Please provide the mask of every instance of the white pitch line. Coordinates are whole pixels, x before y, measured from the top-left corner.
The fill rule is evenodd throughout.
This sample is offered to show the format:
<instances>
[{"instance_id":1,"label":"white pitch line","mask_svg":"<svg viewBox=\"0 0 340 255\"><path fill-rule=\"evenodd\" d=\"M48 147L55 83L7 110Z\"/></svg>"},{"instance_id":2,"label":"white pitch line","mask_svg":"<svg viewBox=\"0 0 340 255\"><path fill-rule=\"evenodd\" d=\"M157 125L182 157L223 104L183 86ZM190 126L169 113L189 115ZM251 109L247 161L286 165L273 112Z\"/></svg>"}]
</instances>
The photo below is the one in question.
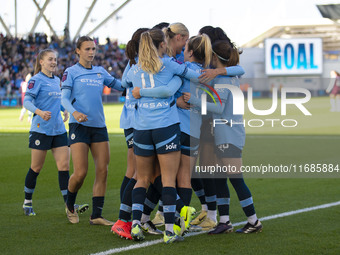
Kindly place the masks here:
<instances>
[{"instance_id":1,"label":"white pitch line","mask_svg":"<svg viewBox=\"0 0 340 255\"><path fill-rule=\"evenodd\" d=\"M340 201L339 201L331 203L325 204L323 204L318 206L310 207L292 211L282 213L268 216L260 218L260 221L265 221L280 218L289 216L302 213L316 210L323 209L340 205ZM163 241L163 239L158 239L156 240L144 242L140 244L136 244L124 247L111 249L106 251L90 254L91 255L108 255L117 253L130 250L147 247L150 246L164 242ZM185 236L187 237L194 236L202 234L207 232L197 232L195 233L190 233ZM246 221L242 221L244 222L233 223L233 226L238 226L246 224Z\"/></svg>"}]
</instances>

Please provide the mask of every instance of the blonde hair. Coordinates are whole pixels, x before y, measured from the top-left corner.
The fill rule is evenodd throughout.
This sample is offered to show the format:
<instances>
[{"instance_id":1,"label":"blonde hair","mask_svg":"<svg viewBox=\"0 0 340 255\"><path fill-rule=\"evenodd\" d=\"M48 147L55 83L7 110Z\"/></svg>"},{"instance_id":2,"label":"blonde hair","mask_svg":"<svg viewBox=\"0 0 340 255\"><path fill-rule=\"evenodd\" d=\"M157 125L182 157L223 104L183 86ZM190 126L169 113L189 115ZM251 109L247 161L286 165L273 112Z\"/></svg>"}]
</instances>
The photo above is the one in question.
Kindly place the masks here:
<instances>
[{"instance_id":1,"label":"blonde hair","mask_svg":"<svg viewBox=\"0 0 340 255\"><path fill-rule=\"evenodd\" d=\"M208 67L210 64L212 57L212 49L211 42L209 38L206 34L201 34L203 35L194 36L190 38L187 44L187 47L188 51L193 51L193 55L198 62L202 64L203 64L204 68Z\"/></svg>"},{"instance_id":2,"label":"blonde hair","mask_svg":"<svg viewBox=\"0 0 340 255\"><path fill-rule=\"evenodd\" d=\"M167 27L162 29L163 33L164 32L167 43L167 53L169 56L173 56L174 54L173 50L170 46L170 40L178 34L179 34L182 36L189 36L189 31L185 25L181 23L177 22L178 23L173 23L171 24Z\"/></svg>"},{"instance_id":3,"label":"blonde hair","mask_svg":"<svg viewBox=\"0 0 340 255\"><path fill-rule=\"evenodd\" d=\"M35 65L34 70L34 75L35 75L41 71L41 67L40 60L42 60L47 53L54 53L57 57L57 55L56 51L55 51L51 49L43 49L45 50L41 50L38 54Z\"/></svg>"},{"instance_id":4,"label":"blonde hair","mask_svg":"<svg viewBox=\"0 0 340 255\"><path fill-rule=\"evenodd\" d=\"M163 64L158 53L158 50L160 43L164 41L164 33L159 29L152 29L150 30L145 32L141 34L138 53L139 51L138 64L142 70L146 71L146 72L154 74L159 72Z\"/></svg>"}]
</instances>

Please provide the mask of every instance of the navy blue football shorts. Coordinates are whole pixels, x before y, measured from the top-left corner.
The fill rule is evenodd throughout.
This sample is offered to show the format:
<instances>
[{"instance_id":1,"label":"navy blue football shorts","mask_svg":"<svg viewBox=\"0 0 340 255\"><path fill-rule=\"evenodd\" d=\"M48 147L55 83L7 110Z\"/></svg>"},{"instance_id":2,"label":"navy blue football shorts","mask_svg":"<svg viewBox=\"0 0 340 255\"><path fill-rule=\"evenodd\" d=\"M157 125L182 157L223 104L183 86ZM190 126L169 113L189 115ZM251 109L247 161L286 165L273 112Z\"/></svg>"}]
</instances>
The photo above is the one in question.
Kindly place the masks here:
<instances>
[{"instance_id":1,"label":"navy blue football shorts","mask_svg":"<svg viewBox=\"0 0 340 255\"><path fill-rule=\"evenodd\" d=\"M109 141L107 129L106 127L100 128L83 126L83 125L76 123L70 123L69 126L69 145L71 145L75 143L85 143L89 145L93 143L95 143Z\"/></svg>"},{"instance_id":2,"label":"navy blue football shorts","mask_svg":"<svg viewBox=\"0 0 340 255\"><path fill-rule=\"evenodd\" d=\"M216 155L219 158L242 158L242 150L236 146L232 144L227 143L225 144L216 145L215 149Z\"/></svg>"},{"instance_id":3,"label":"navy blue football shorts","mask_svg":"<svg viewBox=\"0 0 340 255\"><path fill-rule=\"evenodd\" d=\"M134 129L132 128L128 128L130 129L124 129L124 133L128 149L129 148L133 148L133 135Z\"/></svg>"},{"instance_id":4,"label":"navy blue football shorts","mask_svg":"<svg viewBox=\"0 0 340 255\"><path fill-rule=\"evenodd\" d=\"M33 149L42 150L50 150L50 149L64 146L68 146L68 141L66 132L60 135L53 136L49 136L41 133L35 132L30 132L29 141L29 148Z\"/></svg>"},{"instance_id":5,"label":"navy blue football shorts","mask_svg":"<svg viewBox=\"0 0 340 255\"><path fill-rule=\"evenodd\" d=\"M199 146L199 142L200 140L187 134L182 132L181 135L181 154L192 157L196 157L198 156Z\"/></svg>"},{"instance_id":6,"label":"navy blue football shorts","mask_svg":"<svg viewBox=\"0 0 340 255\"><path fill-rule=\"evenodd\" d=\"M179 124L175 124L167 127L149 130L134 130L134 153L139 156L151 156L155 154L164 154L175 151L180 151L180 133L181 135Z\"/></svg>"}]
</instances>

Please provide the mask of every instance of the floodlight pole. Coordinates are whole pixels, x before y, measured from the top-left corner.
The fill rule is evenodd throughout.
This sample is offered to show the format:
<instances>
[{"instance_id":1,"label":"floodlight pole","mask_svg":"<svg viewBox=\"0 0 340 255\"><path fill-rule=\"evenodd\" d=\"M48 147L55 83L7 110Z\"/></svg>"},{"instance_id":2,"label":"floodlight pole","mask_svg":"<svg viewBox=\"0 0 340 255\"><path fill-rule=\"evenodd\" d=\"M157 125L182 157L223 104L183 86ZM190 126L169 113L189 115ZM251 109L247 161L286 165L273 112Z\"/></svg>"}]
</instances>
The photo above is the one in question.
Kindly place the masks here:
<instances>
[{"instance_id":1,"label":"floodlight pole","mask_svg":"<svg viewBox=\"0 0 340 255\"><path fill-rule=\"evenodd\" d=\"M117 13L127 4L132 0L126 0L125 2L114 11L106 18L98 25L91 31L86 35L89 36L91 35L103 25L111 18Z\"/></svg>"},{"instance_id":2,"label":"floodlight pole","mask_svg":"<svg viewBox=\"0 0 340 255\"><path fill-rule=\"evenodd\" d=\"M15 7L14 5L15 11L15 37L17 37L17 0L15 0L14 3Z\"/></svg>"},{"instance_id":3,"label":"floodlight pole","mask_svg":"<svg viewBox=\"0 0 340 255\"><path fill-rule=\"evenodd\" d=\"M42 16L52 32L55 37L57 38L57 35L50 23L47 19L45 15L43 14L42 10L38 4L36 0L33 0L33 1L38 9L42 14ZM51 0L47 0L45 1L49 1Z\"/></svg>"},{"instance_id":4,"label":"floodlight pole","mask_svg":"<svg viewBox=\"0 0 340 255\"><path fill-rule=\"evenodd\" d=\"M12 37L12 36L9 29L6 25L2 18L1 19L1 14L0 16L0 22L4 28L6 32L6 35Z\"/></svg>"},{"instance_id":5,"label":"floodlight pole","mask_svg":"<svg viewBox=\"0 0 340 255\"><path fill-rule=\"evenodd\" d=\"M45 10L50 1L51 0L46 0L42 8L40 10L40 6L38 9L39 14L36 18L32 27L30 31L30 34L33 34L41 18L42 17Z\"/></svg>"},{"instance_id":6,"label":"floodlight pole","mask_svg":"<svg viewBox=\"0 0 340 255\"><path fill-rule=\"evenodd\" d=\"M64 30L64 40L67 40L65 41L70 42L70 29L69 31L70 25L70 0L68 0L67 3L67 20Z\"/></svg>"},{"instance_id":7,"label":"floodlight pole","mask_svg":"<svg viewBox=\"0 0 340 255\"><path fill-rule=\"evenodd\" d=\"M67 20L66 27L69 28L70 22L70 0L68 0L67 11Z\"/></svg>"},{"instance_id":8,"label":"floodlight pole","mask_svg":"<svg viewBox=\"0 0 340 255\"><path fill-rule=\"evenodd\" d=\"M95 4L96 4L97 0L93 0L93 1L86 14L81 24L76 33L74 37L74 40L76 40L76 39L80 33L88 18L93 9Z\"/></svg>"}]
</instances>

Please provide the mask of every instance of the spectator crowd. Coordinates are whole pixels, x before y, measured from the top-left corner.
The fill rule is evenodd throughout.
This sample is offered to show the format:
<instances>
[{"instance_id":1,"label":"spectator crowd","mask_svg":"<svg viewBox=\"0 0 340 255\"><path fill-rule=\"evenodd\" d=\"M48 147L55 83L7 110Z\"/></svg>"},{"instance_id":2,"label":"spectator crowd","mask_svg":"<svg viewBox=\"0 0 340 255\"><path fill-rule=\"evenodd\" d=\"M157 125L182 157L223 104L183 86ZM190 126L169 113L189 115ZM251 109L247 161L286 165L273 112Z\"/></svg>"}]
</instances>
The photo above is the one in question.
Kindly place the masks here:
<instances>
[{"instance_id":1,"label":"spectator crowd","mask_svg":"<svg viewBox=\"0 0 340 255\"><path fill-rule=\"evenodd\" d=\"M73 65L78 61L74 51L76 47L74 43L59 39L51 36L49 41L46 34L37 33L28 35L27 38L18 38L8 37L0 33L0 97L8 97L8 98L20 96L20 89L21 83L25 81L25 77L30 73L32 74L34 69L34 62L40 50L48 48L54 49L58 54L58 66L56 75L61 77L65 69ZM97 53L93 64L102 66L113 76L120 79L124 70L127 60L124 53L124 49L119 46L117 42L112 42L108 37L105 44L101 45L97 44ZM94 40L98 43L98 38Z\"/></svg>"}]
</instances>

